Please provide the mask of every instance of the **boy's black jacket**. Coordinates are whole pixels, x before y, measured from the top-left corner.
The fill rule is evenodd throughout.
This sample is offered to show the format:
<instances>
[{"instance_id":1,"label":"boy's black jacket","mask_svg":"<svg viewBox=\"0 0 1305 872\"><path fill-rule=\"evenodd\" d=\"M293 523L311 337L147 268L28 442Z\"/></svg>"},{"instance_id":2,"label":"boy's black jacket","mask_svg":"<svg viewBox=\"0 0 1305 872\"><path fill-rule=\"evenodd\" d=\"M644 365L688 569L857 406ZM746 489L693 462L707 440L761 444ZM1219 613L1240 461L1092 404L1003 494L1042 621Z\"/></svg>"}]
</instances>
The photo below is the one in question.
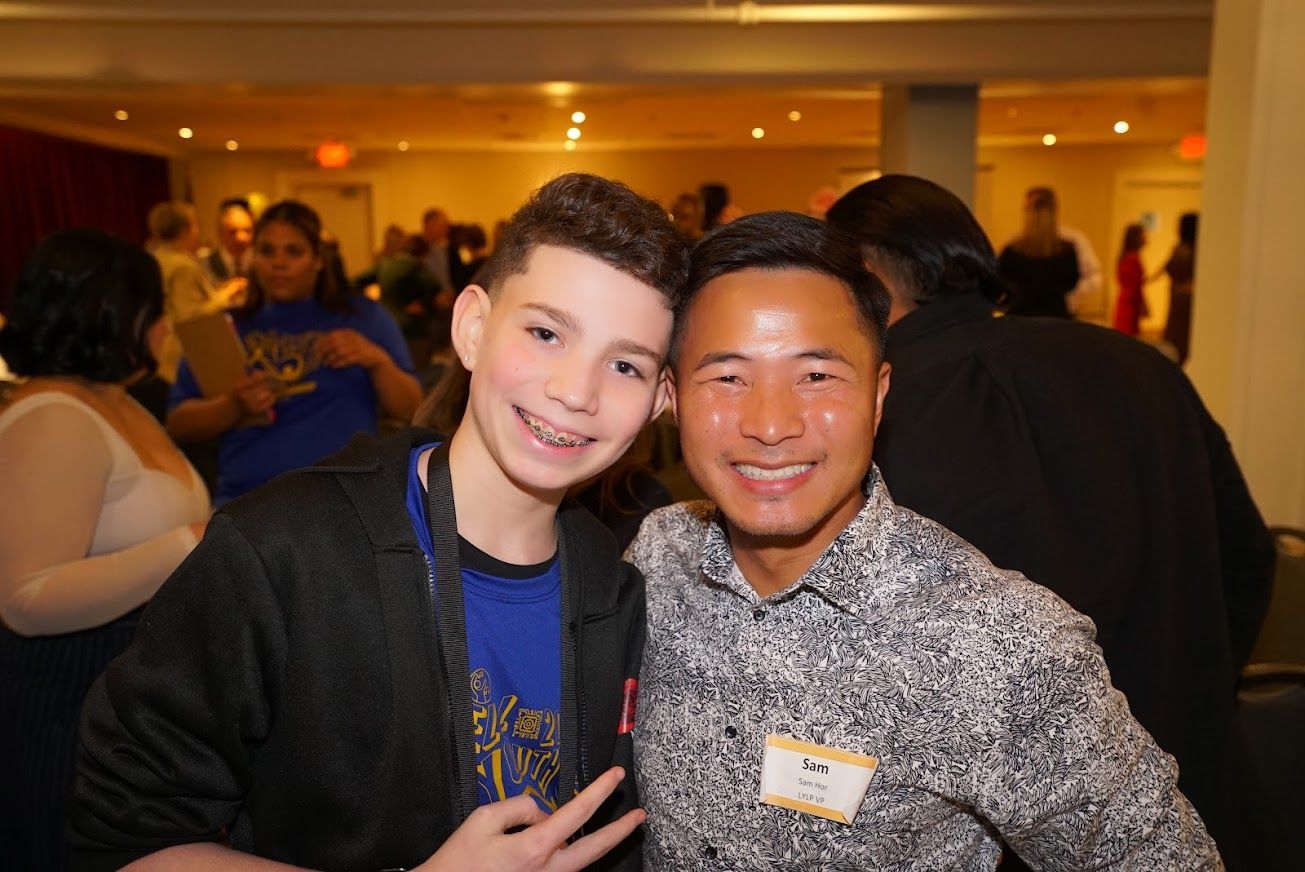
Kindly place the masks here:
<instances>
[{"instance_id":1,"label":"boy's black jacket","mask_svg":"<svg viewBox=\"0 0 1305 872\"><path fill-rule=\"evenodd\" d=\"M200 544L149 603L132 646L96 682L85 701L71 819L76 868L114 868L169 845L228 838L235 849L316 869L372 870L415 867L428 858L475 807L473 761L454 750L471 748L465 637L438 632L428 570L405 506L409 451L439 436L416 428L382 441L363 436L316 467L286 475L215 514ZM565 503L557 516L563 585L563 760L558 789L563 802L613 764L625 766L626 782L586 826L591 831L636 806L630 734L617 736L626 679L637 677L645 634L643 579L621 561L613 537L584 509ZM594 868L639 869L639 847L633 837ZM432 503L440 506L443 486L432 459Z\"/></svg>"}]
</instances>

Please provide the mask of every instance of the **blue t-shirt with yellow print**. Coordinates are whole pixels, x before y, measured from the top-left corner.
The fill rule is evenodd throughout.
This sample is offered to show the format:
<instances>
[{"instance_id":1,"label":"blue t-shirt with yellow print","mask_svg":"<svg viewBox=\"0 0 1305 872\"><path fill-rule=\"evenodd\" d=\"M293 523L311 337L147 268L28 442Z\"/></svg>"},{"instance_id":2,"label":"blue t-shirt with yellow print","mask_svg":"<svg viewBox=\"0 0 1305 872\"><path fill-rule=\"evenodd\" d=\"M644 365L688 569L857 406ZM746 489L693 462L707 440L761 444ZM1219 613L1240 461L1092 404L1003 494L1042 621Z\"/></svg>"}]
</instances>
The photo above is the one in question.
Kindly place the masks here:
<instances>
[{"instance_id":1,"label":"blue t-shirt with yellow print","mask_svg":"<svg viewBox=\"0 0 1305 872\"><path fill-rule=\"evenodd\" d=\"M332 312L313 300L265 304L249 318L234 323L246 349L249 369L266 373L269 384L278 395L272 426L240 427L227 432L220 439L218 484L214 502L220 505L256 487L283 472L307 466L342 448L357 432L375 433L377 396L368 373L360 365L334 369L324 365L316 348L317 339L329 331L350 327L383 349L402 370L414 371L407 345L392 317L380 305L364 297L352 297L350 312ZM203 395L187 362L183 360L170 396L169 407Z\"/></svg>"},{"instance_id":2,"label":"blue t-shirt with yellow print","mask_svg":"<svg viewBox=\"0 0 1305 872\"><path fill-rule=\"evenodd\" d=\"M561 576L558 558L530 567L501 562L459 537L470 683L473 740L480 805L526 794L550 812L557 809L560 766L561 638ZM417 458L430 444L414 448L410 455L407 509L420 545L433 566L433 548L426 516L426 497L417 472Z\"/></svg>"}]
</instances>

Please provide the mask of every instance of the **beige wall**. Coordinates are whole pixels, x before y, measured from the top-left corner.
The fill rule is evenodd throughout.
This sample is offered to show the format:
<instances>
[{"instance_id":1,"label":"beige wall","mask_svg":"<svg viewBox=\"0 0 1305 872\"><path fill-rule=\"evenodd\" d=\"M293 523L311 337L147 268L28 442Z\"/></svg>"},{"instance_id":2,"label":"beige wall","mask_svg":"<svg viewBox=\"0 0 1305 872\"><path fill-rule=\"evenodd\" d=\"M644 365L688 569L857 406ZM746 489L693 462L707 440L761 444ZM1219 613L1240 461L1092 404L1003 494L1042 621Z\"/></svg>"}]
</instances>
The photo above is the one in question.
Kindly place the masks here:
<instances>
[{"instance_id":1,"label":"beige wall","mask_svg":"<svg viewBox=\"0 0 1305 872\"><path fill-rule=\"evenodd\" d=\"M1305 121L1299 109L1305 82L1305 55L1299 49L1305 37L1305 6L1296 0L1218 0L1207 128L1210 132L1209 169L1204 194L1207 207L1199 235L1190 373L1194 383L1227 431L1261 511L1269 523L1305 528L1305 378L1305 259L1300 256L1302 234L1301 204L1305 199Z\"/></svg>"}]
</instances>

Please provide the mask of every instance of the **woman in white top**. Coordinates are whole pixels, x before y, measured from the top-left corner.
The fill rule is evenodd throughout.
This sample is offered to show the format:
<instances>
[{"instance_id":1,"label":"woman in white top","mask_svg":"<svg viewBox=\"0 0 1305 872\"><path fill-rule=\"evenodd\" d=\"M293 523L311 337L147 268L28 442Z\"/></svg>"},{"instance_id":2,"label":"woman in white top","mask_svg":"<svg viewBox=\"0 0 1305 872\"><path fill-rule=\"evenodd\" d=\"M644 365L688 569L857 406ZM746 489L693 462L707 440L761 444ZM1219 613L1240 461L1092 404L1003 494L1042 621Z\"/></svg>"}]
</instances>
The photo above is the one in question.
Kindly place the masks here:
<instances>
[{"instance_id":1,"label":"woman in white top","mask_svg":"<svg viewBox=\"0 0 1305 872\"><path fill-rule=\"evenodd\" d=\"M58 869L68 865L62 838L64 798L70 786L80 705L89 684L130 641L141 607L194 547L209 516L209 497L203 483L154 418L127 395L126 386L154 370L162 327L163 297L159 266L144 250L96 230L68 230L54 234L37 246L19 277L8 322L0 330L0 356L23 382L0 388L0 773L0 854L7 868Z\"/></svg>"}]
</instances>

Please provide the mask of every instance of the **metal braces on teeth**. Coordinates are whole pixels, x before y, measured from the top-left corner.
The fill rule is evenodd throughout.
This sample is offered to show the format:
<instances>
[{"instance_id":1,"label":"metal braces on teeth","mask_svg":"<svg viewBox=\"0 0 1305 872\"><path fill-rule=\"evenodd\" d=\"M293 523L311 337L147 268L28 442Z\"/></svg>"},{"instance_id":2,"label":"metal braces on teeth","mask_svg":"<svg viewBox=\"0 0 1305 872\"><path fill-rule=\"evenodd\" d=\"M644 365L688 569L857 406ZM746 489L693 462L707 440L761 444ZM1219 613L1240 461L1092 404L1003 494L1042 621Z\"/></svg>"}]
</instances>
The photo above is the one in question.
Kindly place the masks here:
<instances>
[{"instance_id":1,"label":"metal braces on teeth","mask_svg":"<svg viewBox=\"0 0 1305 872\"><path fill-rule=\"evenodd\" d=\"M535 436L545 443L555 447L579 447L589 443L592 440L584 439L574 442L562 439L555 434L544 433L537 425L531 422L522 410L516 409L517 413L527 425Z\"/></svg>"}]
</instances>

